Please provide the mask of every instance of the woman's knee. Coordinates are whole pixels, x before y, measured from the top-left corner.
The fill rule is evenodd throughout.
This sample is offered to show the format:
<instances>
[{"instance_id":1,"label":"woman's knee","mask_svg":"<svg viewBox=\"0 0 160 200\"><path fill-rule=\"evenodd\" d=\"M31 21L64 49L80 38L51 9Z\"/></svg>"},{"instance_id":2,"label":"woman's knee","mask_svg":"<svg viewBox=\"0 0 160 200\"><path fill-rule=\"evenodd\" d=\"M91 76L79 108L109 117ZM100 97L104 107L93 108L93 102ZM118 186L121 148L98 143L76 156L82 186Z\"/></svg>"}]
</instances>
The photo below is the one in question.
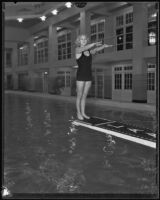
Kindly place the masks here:
<instances>
[{"instance_id":1,"label":"woman's knee","mask_svg":"<svg viewBox=\"0 0 160 200\"><path fill-rule=\"evenodd\" d=\"M83 96L82 91L78 91L80 92L77 92L77 98L81 98Z\"/></svg>"},{"instance_id":2,"label":"woman's knee","mask_svg":"<svg viewBox=\"0 0 160 200\"><path fill-rule=\"evenodd\" d=\"M84 99L87 97L87 93L83 93L82 96L83 100Z\"/></svg>"}]
</instances>

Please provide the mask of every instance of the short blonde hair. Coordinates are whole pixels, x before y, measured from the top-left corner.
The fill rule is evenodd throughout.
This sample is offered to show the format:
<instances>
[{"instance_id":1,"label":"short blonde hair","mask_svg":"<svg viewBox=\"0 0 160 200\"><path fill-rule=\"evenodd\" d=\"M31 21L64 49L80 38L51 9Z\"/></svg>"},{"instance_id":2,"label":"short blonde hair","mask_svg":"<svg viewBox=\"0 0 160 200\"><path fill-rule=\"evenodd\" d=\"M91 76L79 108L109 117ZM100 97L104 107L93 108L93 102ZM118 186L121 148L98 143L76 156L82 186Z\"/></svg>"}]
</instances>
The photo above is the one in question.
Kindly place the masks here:
<instances>
[{"instance_id":1,"label":"short blonde hair","mask_svg":"<svg viewBox=\"0 0 160 200\"><path fill-rule=\"evenodd\" d=\"M80 46L81 43L80 42L81 38L84 37L86 38L88 44L89 38L84 34L82 34L78 36L75 42L76 45L79 46Z\"/></svg>"}]
</instances>

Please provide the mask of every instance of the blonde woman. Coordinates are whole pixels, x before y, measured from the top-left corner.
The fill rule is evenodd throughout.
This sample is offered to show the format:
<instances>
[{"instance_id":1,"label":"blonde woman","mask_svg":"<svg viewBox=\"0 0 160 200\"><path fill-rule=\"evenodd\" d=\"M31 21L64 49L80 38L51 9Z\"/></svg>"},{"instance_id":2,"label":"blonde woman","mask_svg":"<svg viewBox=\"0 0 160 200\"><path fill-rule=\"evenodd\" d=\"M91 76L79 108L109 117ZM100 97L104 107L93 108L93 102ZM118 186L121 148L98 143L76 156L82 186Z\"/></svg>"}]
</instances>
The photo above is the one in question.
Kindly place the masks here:
<instances>
[{"instance_id":1,"label":"blonde woman","mask_svg":"<svg viewBox=\"0 0 160 200\"><path fill-rule=\"evenodd\" d=\"M109 45L103 44L102 46L102 42L99 42L88 44L88 39L86 35L79 35L76 40L76 44L77 46L75 50L75 55L78 67L77 71L76 84L77 99L76 100L77 118L80 120L87 119L91 118L90 117L86 115L85 110L86 99L88 94L88 92L91 86L92 78L92 55L106 47L109 47L113 45Z\"/></svg>"}]
</instances>

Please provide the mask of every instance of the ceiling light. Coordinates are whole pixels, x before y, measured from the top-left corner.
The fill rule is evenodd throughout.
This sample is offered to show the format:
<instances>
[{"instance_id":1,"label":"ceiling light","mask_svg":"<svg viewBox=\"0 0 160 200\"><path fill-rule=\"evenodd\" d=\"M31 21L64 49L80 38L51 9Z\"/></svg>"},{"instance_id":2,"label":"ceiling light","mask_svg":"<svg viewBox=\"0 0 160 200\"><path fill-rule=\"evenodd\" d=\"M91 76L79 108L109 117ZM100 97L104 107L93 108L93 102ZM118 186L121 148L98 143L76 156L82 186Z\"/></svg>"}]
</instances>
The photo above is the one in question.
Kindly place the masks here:
<instances>
[{"instance_id":1,"label":"ceiling light","mask_svg":"<svg viewBox=\"0 0 160 200\"><path fill-rule=\"evenodd\" d=\"M23 18L17 18L18 21L21 22L23 21Z\"/></svg>"},{"instance_id":2,"label":"ceiling light","mask_svg":"<svg viewBox=\"0 0 160 200\"><path fill-rule=\"evenodd\" d=\"M71 8L72 4L71 2L67 2L65 5L67 8Z\"/></svg>"},{"instance_id":3,"label":"ceiling light","mask_svg":"<svg viewBox=\"0 0 160 200\"><path fill-rule=\"evenodd\" d=\"M43 17L40 17L42 21L45 21L46 20L46 16L41 16Z\"/></svg>"},{"instance_id":4,"label":"ceiling light","mask_svg":"<svg viewBox=\"0 0 160 200\"><path fill-rule=\"evenodd\" d=\"M53 15L57 15L58 11L57 9L53 10L52 13Z\"/></svg>"},{"instance_id":5,"label":"ceiling light","mask_svg":"<svg viewBox=\"0 0 160 200\"><path fill-rule=\"evenodd\" d=\"M157 16L157 13L155 13L150 16L155 17Z\"/></svg>"}]
</instances>

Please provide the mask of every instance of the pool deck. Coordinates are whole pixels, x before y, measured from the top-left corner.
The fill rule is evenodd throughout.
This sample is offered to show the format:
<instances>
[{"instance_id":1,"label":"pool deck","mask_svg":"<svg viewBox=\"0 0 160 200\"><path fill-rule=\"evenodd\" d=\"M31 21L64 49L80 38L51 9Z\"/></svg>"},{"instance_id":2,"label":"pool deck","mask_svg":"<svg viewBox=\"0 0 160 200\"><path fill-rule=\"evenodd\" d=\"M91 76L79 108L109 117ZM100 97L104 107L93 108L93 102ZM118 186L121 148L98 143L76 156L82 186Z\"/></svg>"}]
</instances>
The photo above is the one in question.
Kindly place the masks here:
<instances>
[{"instance_id":1,"label":"pool deck","mask_svg":"<svg viewBox=\"0 0 160 200\"><path fill-rule=\"evenodd\" d=\"M156 106L152 104L142 103L124 102L117 101L105 99L87 98L87 104L90 104L98 106L105 106L115 108L125 109L130 110L138 111L151 112L155 113L156 111ZM3 93L7 94L7 93L11 94L32 96L45 98L59 100L63 100L75 103L76 99L76 97L74 96L68 96L56 95L45 93L36 92L20 91L11 90L7 90Z\"/></svg>"}]
</instances>

